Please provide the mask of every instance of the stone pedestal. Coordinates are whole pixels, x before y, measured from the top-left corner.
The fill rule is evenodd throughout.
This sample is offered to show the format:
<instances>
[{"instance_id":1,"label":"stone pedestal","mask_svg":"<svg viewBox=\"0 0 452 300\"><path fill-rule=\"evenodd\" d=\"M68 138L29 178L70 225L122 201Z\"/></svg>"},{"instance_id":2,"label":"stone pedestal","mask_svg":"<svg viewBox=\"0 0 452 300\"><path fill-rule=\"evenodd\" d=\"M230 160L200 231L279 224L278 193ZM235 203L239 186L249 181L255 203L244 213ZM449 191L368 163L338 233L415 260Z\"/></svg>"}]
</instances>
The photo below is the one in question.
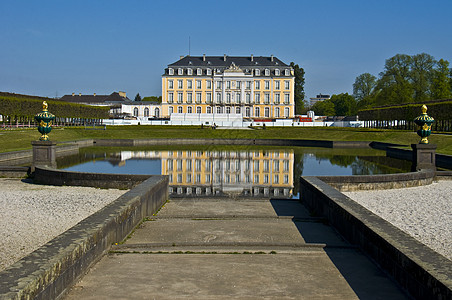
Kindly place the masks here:
<instances>
[{"instance_id":1,"label":"stone pedestal","mask_svg":"<svg viewBox=\"0 0 452 300\"><path fill-rule=\"evenodd\" d=\"M418 171L422 169L429 169L436 170L436 163L435 159L436 151L436 145L428 144L412 144L411 146L413 150L412 171Z\"/></svg>"},{"instance_id":2,"label":"stone pedestal","mask_svg":"<svg viewBox=\"0 0 452 300\"><path fill-rule=\"evenodd\" d=\"M46 166L56 168L56 142L52 141L32 141L33 153L33 168L36 166Z\"/></svg>"}]
</instances>

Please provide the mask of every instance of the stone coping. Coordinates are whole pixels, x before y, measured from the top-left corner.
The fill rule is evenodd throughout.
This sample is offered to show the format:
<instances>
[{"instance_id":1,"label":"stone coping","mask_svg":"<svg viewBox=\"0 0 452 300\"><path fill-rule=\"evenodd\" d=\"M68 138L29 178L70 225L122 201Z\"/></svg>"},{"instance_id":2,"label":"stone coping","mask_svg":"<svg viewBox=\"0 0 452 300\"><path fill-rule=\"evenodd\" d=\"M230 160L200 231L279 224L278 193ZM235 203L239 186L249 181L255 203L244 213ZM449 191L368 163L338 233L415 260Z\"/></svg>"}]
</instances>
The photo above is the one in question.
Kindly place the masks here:
<instances>
[{"instance_id":1,"label":"stone coping","mask_svg":"<svg viewBox=\"0 0 452 300\"><path fill-rule=\"evenodd\" d=\"M156 212L168 200L168 176L149 176L146 180L94 214L88 217L73 227L6 269L0 272L0 299L56 299L61 295L101 257L109 250L112 244L120 242L146 217Z\"/></svg>"},{"instance_id":2,"label":"stone coping","mask_svg":"<svg viewBox=\"0 0 452 300\"><path fill-rule=\"evenodd\" d=\"M328 222L343 236L351 243L358 246L392 277L412 296L417 299L452 299L452 262L443 256L437 253L386 221L363 207L317 177L300 177L300 190L302 202L317 215L327 218Z\"/></svg>"}]
</instances>

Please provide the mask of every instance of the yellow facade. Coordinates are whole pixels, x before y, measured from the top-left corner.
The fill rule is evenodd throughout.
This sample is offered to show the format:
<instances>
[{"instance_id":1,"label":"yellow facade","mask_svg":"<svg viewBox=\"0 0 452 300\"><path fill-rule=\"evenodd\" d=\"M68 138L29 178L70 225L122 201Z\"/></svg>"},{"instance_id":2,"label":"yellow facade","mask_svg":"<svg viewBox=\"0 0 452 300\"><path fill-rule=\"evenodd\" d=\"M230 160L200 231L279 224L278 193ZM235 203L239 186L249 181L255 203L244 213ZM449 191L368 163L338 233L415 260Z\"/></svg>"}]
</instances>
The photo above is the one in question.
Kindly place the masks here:
<instances>
[{"instance_id":1,"label":"yellow facade","mask_svg":"<svg viewBox=\"0 0 452 300\"><path fill-rule=\"evenodd\" d=\"M272 57L265 60L260 56L261 61L268 61L268 67L261 62L258 66L252 65L253 57L250 62L242 57L224 57L224 61L214 57L209 57L202 60L198 57L185 57L178 62L168 67L162 77L162 117L169 117L173 113L196 114L241 114L244 118L265 119L285 119L294 117L294 81L293 70L288 66L284 64L275 65L276 60ZM234 60L250 64L243 66L235 65ZM222 63L221 67L214 66L216 60ZM211 66L205 63L210 59L214 62Z\"/></svg>"}]
</instances>

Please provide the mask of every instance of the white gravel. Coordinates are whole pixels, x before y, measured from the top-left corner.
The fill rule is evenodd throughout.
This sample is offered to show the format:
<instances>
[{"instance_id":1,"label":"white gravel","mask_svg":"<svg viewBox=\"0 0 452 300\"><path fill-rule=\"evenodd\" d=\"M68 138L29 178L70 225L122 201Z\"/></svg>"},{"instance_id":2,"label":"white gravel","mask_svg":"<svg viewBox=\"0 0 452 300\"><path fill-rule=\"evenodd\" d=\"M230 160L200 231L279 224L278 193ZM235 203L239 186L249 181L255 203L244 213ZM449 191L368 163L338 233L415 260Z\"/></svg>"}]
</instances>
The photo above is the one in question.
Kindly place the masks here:
<instances>
[{"instance_id":1,"label":"white gravel","mask_svg":"<svg viewBox=\"0 0 452 300\"><path fill-rule=\"evenodd\" d=\"M427 186L398 189L372 191L342 192L346 195L374 213L386 220L437 252L441 254L452 261L452 181L440 181Z\"/></svg>"},{"instance_id":2,"label":"white gravel","mask_svg":"<svg viewBox=\"0 0 452 300\"><path fill-rule=\"evenodd\" d=\"M107 189L100 189L85 187L62 187L38 185L23 182L19 179L10 179L0 178L0 271L38 248L119 197L127 190Z\"/></svg>"}]
</instances>

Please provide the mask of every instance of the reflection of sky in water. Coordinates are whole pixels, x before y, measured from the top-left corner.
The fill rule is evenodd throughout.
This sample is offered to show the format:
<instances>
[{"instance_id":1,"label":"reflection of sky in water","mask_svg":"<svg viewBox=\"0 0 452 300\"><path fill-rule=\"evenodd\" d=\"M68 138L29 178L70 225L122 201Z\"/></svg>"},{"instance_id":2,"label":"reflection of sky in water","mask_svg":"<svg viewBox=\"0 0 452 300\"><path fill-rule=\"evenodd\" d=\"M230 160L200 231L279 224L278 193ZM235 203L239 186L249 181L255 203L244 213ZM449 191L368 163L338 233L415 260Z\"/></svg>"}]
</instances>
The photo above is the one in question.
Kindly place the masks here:
<instances>
[{"instance_id":1,"label":"reflection of sky in water","mask_svg":"<svg viewBox=\"0 0 452 300\"><path fill-rule=\"evenodd\" d=\"M324 176L335 175L333 176L340 175L353 175L353 171L351 166L345 167L331 164L330 160L317 160L314 156L308 157L310 156L305 156L304 158L302 174L304 176Z\"/></svg>"},{"instance_id":2,"label":"reflection of sky in water","mask_svg":"<svg viewBox=\"0 0 452 300\"><path fill-rule=\"evenodd\" d=\"M100 160L87 162L74 166L63 169L69 171L95 173L127 174L146 175L161 175L161 159L129 159L118 165L114 165L107 161L102 161Z\"/></svg>"}]
</instances>

